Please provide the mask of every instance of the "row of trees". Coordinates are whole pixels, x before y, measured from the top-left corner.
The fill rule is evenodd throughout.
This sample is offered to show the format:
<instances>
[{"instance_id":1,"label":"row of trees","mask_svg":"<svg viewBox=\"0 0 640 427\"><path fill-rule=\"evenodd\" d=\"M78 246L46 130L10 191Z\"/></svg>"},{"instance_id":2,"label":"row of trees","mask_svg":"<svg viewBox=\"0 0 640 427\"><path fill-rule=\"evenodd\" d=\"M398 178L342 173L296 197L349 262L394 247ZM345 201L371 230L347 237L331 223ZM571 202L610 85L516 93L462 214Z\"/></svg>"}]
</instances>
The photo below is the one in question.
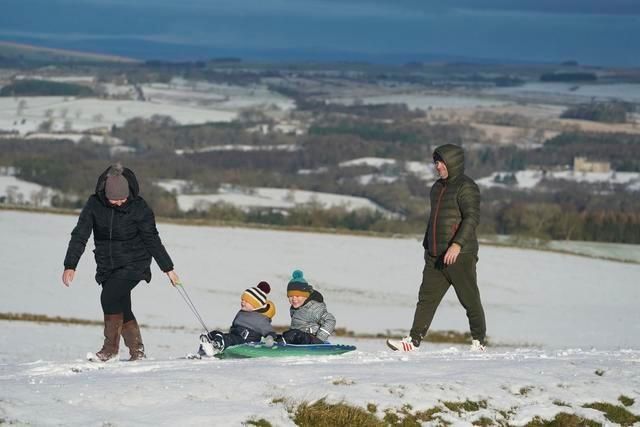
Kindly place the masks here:
<instances>
[{"instance_id":1,"label":"row of trees","mask_svg":"<svg viewBox=\"0 0 640 427\"><path fill-rule=\"evenodd\" d=\"M633 105L622 102L593 102L586 104L581 104L567 108L560 117L565 118L587 120L608 123L627 123L627 114L634 111Z\"/></svg>"},{"instance_id":2,"label":"row of trees","mask_svg":"<svg viewBox=\"0 0 640 427\"><path fill-rule=\"evenodd\" d=\"M90 87L71 83L42 80L35 80L25 79L23 80L18 80L8 85L3 86L0 90L0 96L88 96L95 96L95 92Z\"/></svg>"},{"instance_id":3,"label":"row of trees","mask_svg":"<svg viewBox=\"0 0 640 427\"><path fill-rule=\"evenodd\" d=\"M618 212L609 210L587 211L580 211L574 206L564 204L548 203L520 203L507 204L493 219L495 230L485 227L485 231L494 231L500 234L515 235L523 235L542 239L602 241L625 243L640 243L640 212Z\"/></svg>"},{"instance_id":4,"label":"row of trees","mask_svg":"<svg viewBox=\"0 0 640 427\"><path fill-rule=\"evenodd\" d=\"M281 225L323 227L381 231L422 233L427 216L429 185L397 167L396 182L361 184L358 177L378 170L365 166L346 168L337 166L341 162L355 158L372 156L429 162L433 148L443 142L465 145L467 172L476 178L498 170L518 170L532 164L553 165L570 162L576 153L606 153L615 162L633 162L640 157L636 137L615 135L563 134L539 149L526 151L513 147L470 146L476 137L473 130L461 125L429 125L408 120L389 123L368 123L366 119L356 118L329 121L326 117L317 122L309 135L299 136L250 133L237 123L222 125L177 126L169 120L134 120L114 130L114 134L139 150L134 154L122 154L117 158L137 172L145 196L161 216L201 218ZM605 187L594 193L576 184L565 184L554 181L545 192L525 194L502 190L483 190L483 211L482 231L488 233L518 233L542 237L640 242L637 234L639 206L622 189ZM183 179L193 181L206 191L215 191L221 183L250 186L267 186L339 193L369 198L388 210L402 215L403 219L388 219L378 214L309 208L285 212L269 210L242 210L227 206L215 206L204 212L180 213L174 196L151 184L155 179ZM66 193L82 195L81 199L57 198L54 203L59 206L78 207L93 190L98 173L114 161L106 146L55 141L40 142L20 140L6 140L0 153L0 165L18 166L22 178L61 190ZM176 155L175 149L197 148L215 145L237 144L258 146L287 144L298 148L292 151L213 151L194 154ZM313 170L317 173L299 174L299 169Z\"/></svg>"}]
</instances>

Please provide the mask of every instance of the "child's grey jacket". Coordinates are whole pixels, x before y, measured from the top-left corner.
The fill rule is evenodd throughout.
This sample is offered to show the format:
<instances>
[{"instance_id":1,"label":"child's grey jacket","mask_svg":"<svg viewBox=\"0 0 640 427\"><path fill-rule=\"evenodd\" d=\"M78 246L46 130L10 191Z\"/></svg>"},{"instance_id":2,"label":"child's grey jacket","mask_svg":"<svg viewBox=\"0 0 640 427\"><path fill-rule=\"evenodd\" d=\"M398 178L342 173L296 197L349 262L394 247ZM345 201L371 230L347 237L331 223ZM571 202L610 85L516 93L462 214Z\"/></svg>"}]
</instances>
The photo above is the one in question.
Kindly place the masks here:
<instances>
[{"instance_id":1,"label":"child's grey jacket","mask_svg":"<svg viewBox=\"0 0 640 427\"><path fill-rule=\"evenodd\" d=\"M240 310L237 314L233 321L229 332L243 337L247 341L260 341L261 337L271 334L276 334L268 317L258 312L253 311L249 312Z\"/></svg>"},{"instance_id":2,"label":"child's grey jacket","mask_svg":"<svg viewBox=\"0 0 640 427\"><path fill-rule=\"evenodd\" d=\"M327 311L326 305L323 301L323 296L317 291L313 291L310 296L301 307L297 308L290 307L291 323L290 328L301 330L316 336L323 341L327 341L329 337L334 331L336 323L335 317Z\"/></svg>"}]
</instances>

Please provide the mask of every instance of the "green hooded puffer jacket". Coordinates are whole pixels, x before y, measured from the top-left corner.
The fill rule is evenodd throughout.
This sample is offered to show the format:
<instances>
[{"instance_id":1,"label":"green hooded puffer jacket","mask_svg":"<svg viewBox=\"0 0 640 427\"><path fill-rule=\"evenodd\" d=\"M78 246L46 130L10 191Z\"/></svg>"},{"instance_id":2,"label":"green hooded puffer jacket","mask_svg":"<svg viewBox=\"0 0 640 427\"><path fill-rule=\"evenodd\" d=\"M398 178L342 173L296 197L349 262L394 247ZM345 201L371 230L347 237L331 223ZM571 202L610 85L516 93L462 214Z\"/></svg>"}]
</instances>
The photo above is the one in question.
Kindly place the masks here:
<instances>
[{"instance_id":1,"label":"green hooded puffer jacket","mask_svg":"<svg viewBox=\"0 0 640 427\"><path fill-rule=\"evenodd\" d=\"M433 185L430 193L431 211L426 232L423 242L423 246L429 255L437 257L445 253L448 248L453 242L461 245L461 253L473 253L477 255L478 247L476 232L480 217L480 195L479 188L473 180L464 174L464 150L460 147L449 143L438 147L434 152L442 158L448 170L448 179L438 179Z\"/></svg>"}]
</instances>

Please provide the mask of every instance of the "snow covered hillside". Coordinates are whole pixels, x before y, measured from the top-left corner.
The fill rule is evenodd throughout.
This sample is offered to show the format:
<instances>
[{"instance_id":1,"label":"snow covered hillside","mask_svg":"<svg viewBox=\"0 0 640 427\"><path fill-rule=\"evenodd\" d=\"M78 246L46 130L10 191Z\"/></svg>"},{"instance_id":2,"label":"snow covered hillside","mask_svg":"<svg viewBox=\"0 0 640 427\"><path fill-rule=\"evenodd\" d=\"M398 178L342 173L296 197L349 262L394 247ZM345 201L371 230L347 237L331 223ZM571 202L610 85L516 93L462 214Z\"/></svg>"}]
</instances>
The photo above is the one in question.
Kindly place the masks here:
<instances>
[{"instance_id":1,"label":"snow covered hillside","mask_svg":"<svg viewBox=\"0 0 640 427\"><path fill-rule=\"evenodd\" d=\"M192 181L169 179L167 180L159 180L155 184L167 191L175 194L179 209L183 211L198 210L206 211L213 205L220 203L232 205L241 209L248 210L255 208L268 208L284 210L291 209L296 207L317 206L327 209L335 207L341 207L349 211L365 209L366 210L376 211L389 218L398 217L398 215L386 210L372 201L363 197L351 196L330 193L280 188L256 187L244 187L222 184L217 193L207 194L202 192Z\"/></svg>"},{"instance_id":2,"label":"snow covered hillside","mask_svg":"<svg viewBox=\"0 0 640 427\"><path fill-rule=\"evenodd\" d=\"M513 173L505 172L494 172L489 176L477 180L478 184L485 187L508 187L520 189L531 189L538 185L543 179L550 180L563 180L593 184L596 183L607 183L611 184L622 185L630 191L638 191L640 188L640 173L634 172L575 172L571 170L561 171L551 171L545 172L538 170L524 170ZM508 184L504 183L512 176L513 183Z\"/></svg>"},{"instance_id":3,"label":"snow covered hillside","mask_svg":"<svg viewBox=\"0 0 640 427\"><path fill-rule=\"evenodd\" d=\"M0 202L4 202L12 204L29 205L40 207L47 207L51 206L51 199L57 192L50 188L26 181L20 179L10 175L0 175Z\"/></svg>"},{"instance_id":4,"label":"snow covered hillside","mask_svg":"<svg viewBox=\"0 0 640 427\"><path fill-rule=\"evenodd\" d=\"M410 405L413 412L441 406L439 418L455 425L468 425L482 418L522 426L537 416L550 420L561 411L611 425L601 412L582 405L603 401L616 405L621 395L634 400L627 410L640 415L640 318L636 305L640 295L640 265L487 245L481 246L478 274L491 343L487 353L470 353L466 346L425 343L417 353L403 354L389 352L382 340L335 338L334 342L356 344L358 351L344 355L315 358L220 361L216 360L188 361L180 357L195 350L199 325L178 294L154 265L152 284L140 284L133 294L134 312L145 326L142 332L150 359L142 362L99 365L83 361L84 353L100 348L101 327L1 321L0 352L0 422L39 425L236 425L261 418L275 425L293 425L287 406L326 398L331 404L343 401L359 407L376 404L376 415L383 418L385 410ZM288 324L285 284L292 270L299 267L324 296L340 327L360 333L404 333L411 323L422 265L422 254L419 239L396 239L230 228L216 228L159 224L160 232L188 292L210 328L227 328L238 308L241 291L263 279L272 283L271 297L278 307L274 325ZM100 320L99 288L92 279L95 268L89 244L71 289L61 286L62 261L70 232L77 218L71 216L0 211L0 253L5 281L0 302L0 313L27 313ZM465 313L450 290L437 312L432 329L467 331ZM467 401L484 402L479 410L458 412L447 408L445 402Z\"/></svg>"},{"instance_id":5,"label":"snow covered hillside","mask_svg":"<svg viewBox=\"0 0 640 427\"><path fill-rule=\"evenodd\" d=\"M114 125L122 126L127 120L137 117L148 119L155 115L171 116L175 121L181 124L192 124L210 122L227 122L233 120L236 116L236 112L212 108L196 107L185 105L171 105L133 100L112 100L92 98L58 97L0 97L0 129L21 134L37 131L43 122L51 121L51 130L58 131L82 131L99 128L109 129Z\"/></svg>"}]
</instances>

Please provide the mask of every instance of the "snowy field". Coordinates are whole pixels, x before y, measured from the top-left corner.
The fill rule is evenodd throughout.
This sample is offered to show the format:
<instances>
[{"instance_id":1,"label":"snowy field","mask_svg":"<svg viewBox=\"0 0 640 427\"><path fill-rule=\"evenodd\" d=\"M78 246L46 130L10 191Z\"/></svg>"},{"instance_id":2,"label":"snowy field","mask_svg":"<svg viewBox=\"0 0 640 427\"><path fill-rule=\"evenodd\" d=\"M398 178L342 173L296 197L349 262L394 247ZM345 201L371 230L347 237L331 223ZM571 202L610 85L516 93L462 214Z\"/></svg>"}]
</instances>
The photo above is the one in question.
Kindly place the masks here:
<instances>
[{"instance_id":1,"label":"snowy field","mask_svg":"<svg viewBox=\"0 0 640 427\"><path fill-rule=\"evenodd\" d=\"M51 123L50 130L58 132L83 131L99 128L110 128L114 125L121 126L128 120L138 117L147 119L155 115L171 116L177 123L184 125L212 122L227 122L235 119L241 110L253 108L275 112L285 112L296 107L293 101L261 86L245 87L213 84L199 81L190 81L176 78L167 84L154 83L140 86L140 91L145 100L137 99L137 92L132 85L111 83L100 85L103 91L112 96L130 98L125 99L78 98L72 97L0 97L0 130L15 132L23 135L38 130L46 121ZM86 82L86 76L69 76L64 80L52 77L47 80L77 82Z\"/></svg>"},{"instance_id":2,"label":"snowy field","mask_svg":"<svg viewBox=\"0 0 640 427\"><path fill-rule=\"evenodd\" d=\"M605 183L621 185L625 186L629 191L636 191L640 190L640 173L634 172L575 172L571 170L561 171L549 171L545 173L539 170L524 170L513 173L516 179L517 183L513 184L513 188L524 189L531 189L538 185L543 179L552 180L556 179L593 184L598 183ZM489 176L477 180L478 185L486 187L505 187L506 185L496 181L496 177L504 178L512 173L508 172L494 172Z\"/></svg>"},{"instance_id":3,"label":"snowy field","mask_svg":"<svg viewBox=\"0 0 640 427\"><path fill-rule=\"evenodd\" d=\"M551 241L548 245L549 249L563 251L595 257L621 260L629 262L634 262L640 264L640 245L625 244L619 243L591 242L569 241Z\"/></svg>"},{"instance_id":4,"label":"snowy field","mask_svg":"<svg viewBox=\"0 0 640 427\"><path fill-rule=\"evenodd\" d=\"M581 102L589 102L593 99L600 101L616 100L635 103L640 102L640 84L634 83L588 83L584 84L553 82L528 82L521 86L491 88L483 91L490 94L494 94L514 96L539 95L559 95L569 98L573 98Z\"/></svg>"},{"instance_id":5,"label":"snowy field","mask_svg":"<svg viewBox=\"0 0 640 427\"><path fill-rule=\"evenodd\" d=\"M325 398L332 403L343 402L362 407L374 403L381 418L386 409L411 405L413 411L443 406L443 402L486 401L486 409L459 413L445 408L439 418L455 425L469 425L483 417L513 425L524 425L537 415L550 420L559 412L573 413L612 426L600 411L581 407L592 402L618 403L621 394L636 400L626 409L640 415L640 316L636 307L640 296L640 266L568 255L483 245L477 270L491 344L486 353L470 353L464 345L424 344L418 353L398 354L387 350L382 340L335 338L334 342L355 344L359 350L342 356L228 361L187 361L180 357L195 350L199 325L178 294L154 265L152 284L140 284L133 293L134 310L141 321L149 360L132 363L91 364L82 360L85 353L100 348L101 327L2 321L0 344L0 422L35 425L239 425L250 420L265 419L273 425L293 425L286 406ZM230 228L216 228L159 224L160 232L188 292L210 328L227 327L237 310L241 291L263 279L272 283L271 297L278 307L274 325L287 325L286 283L292 270L299 267L324 296L340 327L360 333L403 333L410 325L422 267L420 241L410 238L396 239ZM95 269L89 244L71 289L61 285L62 261L70 232L77 218L71 216L0 211L0 257L6 279L0 303L0 313L27 313L100 320L99 289L92 278ZM465 313L450 290L437 312L432 329L467 331Z\"/></svg>"},{"instance_id":6,"label":"snowy field","mask_svg":"<svg viewBox=\"0 0 640 427\"><path fill-rule=\"evenodd\" d=\"M51 131L82 131L98 128L110 128L114 125L121 126L128 120L137 117L148 119L155 115L170 116L178 123L185 125L209 122L229 122L236 118L236 112L202 107L196 107L131 100L117 100L86 98L62 97L0 97L0 129L7 131L13 131L23 134L36 131L43 122L51 121Z\"/></svg>"},{"instance_id":7,"label":"snowy field","mask_svg":"<svg viewBox=\"0 0 640 427\"><path fill-rule=\"evenodd\" d=\"M342 207L349 211L363 209L377 211L388 217L395 217L394 213L390 212L368 199L362 197L341 195L339 194L280 188L254 187L237 187L226 185L221 186L217 193L211 194L182 194L186 189L193 188L193 185L186 181L176 180L160 180L156 184L167 191L176 193L178 208L183 211L198 210L208 210L210 206L219 203L223 203L235 206L241 209L261 208L290 209L300 206L308 206L316 204L325 209L336 207Z\"/></svg>"},{"instance_id":8,"label":"snowy field","mask_svg":"<svg viewBox=\"0 0 640 427\"><path fill-rule=\"evenodd\" d=\"M52 197L58 192L54 189L42 186L38 184L22 180L13 176L0 175L0 200L4 200L8 203L13 204L25 204L40 207L50 207Z\"/></svg>"},{"instance_id":9,"label":"snowy field","mask_svg":"<svg viewBox=\"0 0 640 427\"><path fill-rule=\"evenodd\" d=\"M210 83L205 81L191 81L180 78L173 78L169 84L157 83L149 84L141 86L146 99L156 102L174 105L189 105L195 107L210 106L214 105L221 110L236 111L246 108L272 108L276 110L290 110L296 107L294 101L270 90L265 86L257 85L246 87Z\"/></svg>"},{"instance_id":10,"label":"snowy field","mask_svg":"<svg viewBox=\"0 0 640 427\"><path fill-rule=\"evenodd\" d=\"M362 157L339 163L339 167L349 167L366 166L375 168L387 172L391 175L398 175L400 171L405 171L414 175L417 177L426 181L430 181L435 180L436 175L433 166L431 162L408 161L404 162L389 158L369 157Z\"/></svg>"},{"instance_id":11,"label":"snowy field","mask_svg":"<svg viewBox=\"0 0 640 427\"><path fill-rule=\"evenodd\" d=\"M427 93L417 94L411 93L409 94L399 94L385 95L365 96L357 99L351 98L338 98L330 99L329 102L348 105L353 105L357 102L361 102L366 105L391 104L406 104L410 110L418 109L426 111L433 109L450 109L469 108L492 107L509 105L511 103L495 99L455 95L451 96L439 95Z\"/></svg>"}]
</instances>

